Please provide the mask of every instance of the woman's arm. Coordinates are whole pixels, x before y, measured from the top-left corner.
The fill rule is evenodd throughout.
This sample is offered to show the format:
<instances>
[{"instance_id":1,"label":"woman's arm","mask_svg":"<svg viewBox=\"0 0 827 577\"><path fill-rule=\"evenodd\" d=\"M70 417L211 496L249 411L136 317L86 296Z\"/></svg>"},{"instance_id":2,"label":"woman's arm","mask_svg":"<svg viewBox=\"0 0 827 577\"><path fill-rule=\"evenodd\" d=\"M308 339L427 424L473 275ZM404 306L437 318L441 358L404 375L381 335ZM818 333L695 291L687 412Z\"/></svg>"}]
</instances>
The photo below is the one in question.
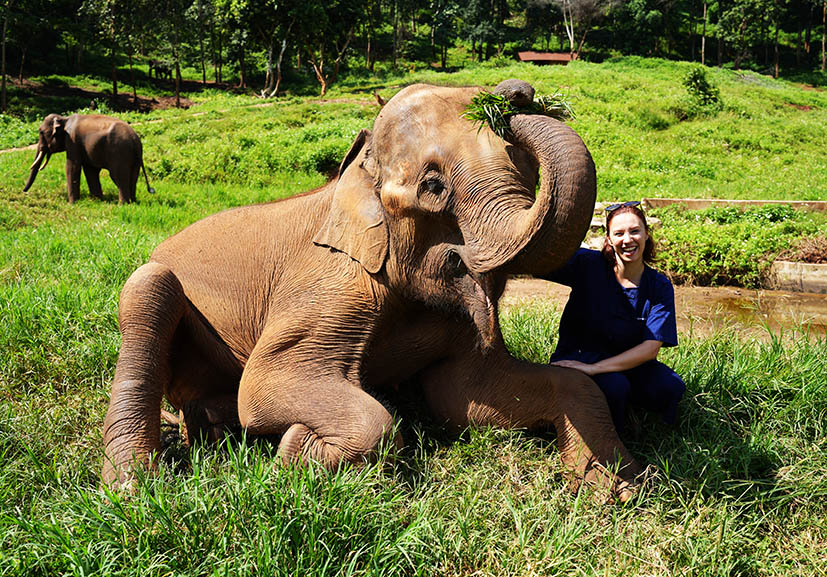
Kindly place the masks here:
<instances>
[{"instance_id":1,"label":"woman's arm","mask_svg":"<svg viewBox=\"0 0 827 577\"><path fill-rule=\"evenodd\" d=\"M647 340L619 354L592 364L571 360L563 360L549 363L553 365L576 369L588 375L593 375L611 372L619 372L634 368L648 361L656 359L663 342L655 340Z\"/></svg>"}]
</instances>

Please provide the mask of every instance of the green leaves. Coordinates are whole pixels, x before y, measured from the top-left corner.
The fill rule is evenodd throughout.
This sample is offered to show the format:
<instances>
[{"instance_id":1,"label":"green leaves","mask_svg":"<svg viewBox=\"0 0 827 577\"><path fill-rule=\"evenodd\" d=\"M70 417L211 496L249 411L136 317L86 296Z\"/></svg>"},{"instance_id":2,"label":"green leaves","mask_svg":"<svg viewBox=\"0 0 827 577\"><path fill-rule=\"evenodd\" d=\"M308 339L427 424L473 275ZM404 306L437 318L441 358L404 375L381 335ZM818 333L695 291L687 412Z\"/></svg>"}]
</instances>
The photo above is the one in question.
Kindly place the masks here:
<instances>
[{"instance_id":1,"label":"green leaves","mask_svg":"<svg viewBox=\"0 0 827 577\"><path fill-rule=\"evenodd\" d=\"M487 125L493 131L502 138L510 137L509 118L516 114L538 114L562 120L575 117L574 113L567 99L559 92L552 95L541 96L535 99L530 106L522 108L515 107L508 99L500 95L485 91L474 97L462 116L480 125L477 130L481 130L483 125Z\"/></svg>"}]
</instances>

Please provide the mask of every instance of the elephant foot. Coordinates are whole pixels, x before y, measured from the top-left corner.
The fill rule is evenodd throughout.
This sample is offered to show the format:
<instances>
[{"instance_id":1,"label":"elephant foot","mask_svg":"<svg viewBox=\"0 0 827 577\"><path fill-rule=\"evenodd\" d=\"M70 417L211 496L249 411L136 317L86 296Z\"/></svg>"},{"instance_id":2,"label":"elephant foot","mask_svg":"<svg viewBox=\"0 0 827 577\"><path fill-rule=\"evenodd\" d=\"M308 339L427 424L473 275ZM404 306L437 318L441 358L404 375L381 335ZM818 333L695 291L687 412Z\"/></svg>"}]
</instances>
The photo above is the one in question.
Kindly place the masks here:
<instances>
[{"instance_id":1,"label":"elephant foot","mask_svg":"<svg viewBox=\"0 0 827 577\"><path fill-rule=\"evenodd\" d=\"M111 491L131 494L135 492L137 488L136 477L144 472L157 470L156 458L157 452L139 454L133 451L131 459L120 459L116 462L108 458L104 462L101 474L102 485L107 487Z\"/></svg>"},{"instance_id":2,"label":"elephant foot","mask_svg":"<svg viewBox=\"0 0 827 577\"><path fill-rule=\"evenodd\" d=\"M578 467L569 470L569 485L573 493L577 493L585 485L592 489L595 500L604 503L625 503L642 491L655 475L654 467L650 466L643 469L634 461L623 463L619 461L608 467L593 457L586 464L585 469Z\"/></svg>"}]
</instances>

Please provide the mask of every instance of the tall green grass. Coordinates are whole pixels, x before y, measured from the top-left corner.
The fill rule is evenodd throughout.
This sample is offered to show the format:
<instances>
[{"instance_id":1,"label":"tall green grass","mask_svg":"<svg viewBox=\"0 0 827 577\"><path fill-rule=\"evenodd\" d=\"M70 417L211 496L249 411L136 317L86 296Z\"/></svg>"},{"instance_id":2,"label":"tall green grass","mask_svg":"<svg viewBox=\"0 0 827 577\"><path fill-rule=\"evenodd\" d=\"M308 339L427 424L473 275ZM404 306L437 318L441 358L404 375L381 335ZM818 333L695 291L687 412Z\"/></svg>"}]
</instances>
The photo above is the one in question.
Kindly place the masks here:
<instances>
[{"instance_id":1,"label":"tall green grass","mask_svg":"<svg viewBox=\"0 0 827 577\"><path fill-rule=\"evenodd\" d=\"M827 410L827 341L807 339L782 344L781 338L744 342L732 331L685 343L665 356L686 379L688 387L677 426L672 429L637 411L627 444L642 461L658 468L647 491L625 506L601 504L586 490L575 496L566 488L552 433L533 435L520 431L474 430L455 440L403 410L399 415L408 447L397 457L373 466L330 473L313 466L285 468L277 465L273 446L262 440L229 439L220 447L201 447L189 452L172 442L157 476L140 478L134 495L112 494L99 489L100 444L99 431L114 354L70 349L66 352L88 366L103 360L101 380L90 379L81 386L25 386L32 373L5 378L0 414L0 572L9 575L367 575L568 575L572 574L815 575L823 564L827 486L824 415ZM509 348L518 352L556 332L557 310L528 303L502 317Z\"/></svg>"}]
</instances>

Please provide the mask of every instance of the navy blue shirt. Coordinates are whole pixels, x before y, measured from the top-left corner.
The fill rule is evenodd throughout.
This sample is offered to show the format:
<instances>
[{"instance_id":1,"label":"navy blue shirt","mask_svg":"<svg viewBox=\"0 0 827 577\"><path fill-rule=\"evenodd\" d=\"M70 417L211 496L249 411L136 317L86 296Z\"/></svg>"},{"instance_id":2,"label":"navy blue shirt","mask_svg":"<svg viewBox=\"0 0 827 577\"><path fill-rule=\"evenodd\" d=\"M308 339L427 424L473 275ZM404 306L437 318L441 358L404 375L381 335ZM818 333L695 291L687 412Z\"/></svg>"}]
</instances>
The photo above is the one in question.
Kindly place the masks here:
<instances>
[{"instance_id":1,"label":"navy blue shirt","mask_svg":"<svg viewBox=\"0 0 827 577\"><path fill-rule=\"evenodd\" d=\"M599 251L580 248L565 266L542 278L568 286L572 289L561 319L558 343L552 360L569 358L591 363L622 353L647 340L661 341L667 347L678 345L673 286L666 276L645 265L639 288L623 288L617 280L612 266Z\"/></svg>"}]
</instances>

